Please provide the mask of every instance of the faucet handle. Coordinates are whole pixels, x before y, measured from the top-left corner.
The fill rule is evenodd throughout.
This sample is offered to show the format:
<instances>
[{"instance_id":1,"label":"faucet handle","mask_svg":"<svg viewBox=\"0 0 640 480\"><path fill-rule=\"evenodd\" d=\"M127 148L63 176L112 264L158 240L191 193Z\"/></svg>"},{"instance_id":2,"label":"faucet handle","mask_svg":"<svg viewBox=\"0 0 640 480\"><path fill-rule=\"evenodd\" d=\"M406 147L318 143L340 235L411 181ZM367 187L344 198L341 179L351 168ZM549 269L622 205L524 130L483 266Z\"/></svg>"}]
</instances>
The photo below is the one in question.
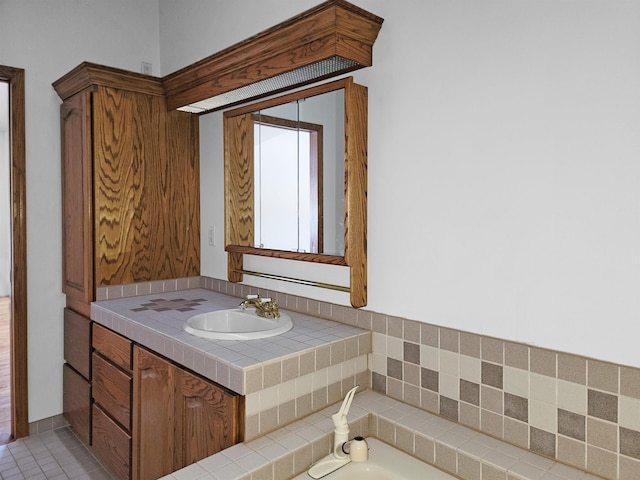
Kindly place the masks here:
<instances>
[{"instance_id":1,"label":"faucet handle","mask_svg":"<svg viewBox=\"0 0 640 480\"><path fill-rule=\"evenodd\" d=\"M331 416L335 427L339 427L347 424L347 415L351 405L355 393L359 386L355 386L347 393L339 411L335 414Z\"/></svg>"}]
</instances>

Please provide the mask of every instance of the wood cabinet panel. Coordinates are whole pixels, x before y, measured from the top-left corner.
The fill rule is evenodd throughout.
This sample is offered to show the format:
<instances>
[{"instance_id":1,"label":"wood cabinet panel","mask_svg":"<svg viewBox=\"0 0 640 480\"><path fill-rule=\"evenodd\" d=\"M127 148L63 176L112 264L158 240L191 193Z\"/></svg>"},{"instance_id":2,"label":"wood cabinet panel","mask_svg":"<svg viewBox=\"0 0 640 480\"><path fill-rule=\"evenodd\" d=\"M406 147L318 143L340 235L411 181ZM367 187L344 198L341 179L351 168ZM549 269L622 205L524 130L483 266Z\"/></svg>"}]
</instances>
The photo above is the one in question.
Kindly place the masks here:
<instances>
[{"instance_id":1,"label":"wood cabinet panel","mask_svg":"<svg viewBox=\"0 0 640 480\"><path fill-rule=\"evenodd\" d=\"M130 431L131 425L131 377L104 359L98 354L94 353L92 367L93 372L92 389L92 394L95 401L118 422L126 429Z\"/></svg>"},{"instance_id":2,"label":"wood cabinet panel","mask_svg":"<svg viewBox=\"0 0 640 480\"><path fill-rule=\"evenodd\" d=\"M100 407L94 404L92 411L93 430L92 434L93 442L92 446L95 454L107 468L112 473L119 479L125 480L130 478L131 454L131 436L121 428L102 411Z\"/></svg>"},{"instance_id":3,"label":"wood cabinet panel","mask_svg":"<svg viewBox=\"0 0 640 480\"><path fill-rule=\"evenodd\" d=\"M185 466L218 452L239 442L240 438L238 408L240 397L187 371L179 369L176 381L175 412L176 425L174 431L176 444L177 464Z\"/></svg>"},{"instance_id":4,"label":"wood cabinet panel","mask_svg":"<svg viewBox=\"0 0 640 480\"><path fill-rule=\"evenodd\" d=\"M90 380L91 338L91 320L65 307L64 312L64 357L67 363L72 367L87 380Z\"/></svg>"},{"instance_id":5,"label":"wood cabinet panel","mask_svg":"<svg viewBox=\"0 0 640 480\"><path fill-rule=\"evenodd\" d=\"M93 327L92 344L94 349L102 355L114 363L127 371L131 371L133 366L132 359L132 342L128 339L96 323Z\"/></svg>"},{"instance_id":6,"label":"wood cabinet panel","mask_svg":"<svg viewBox=\"0 0 640 480\"><path fill-rule=\"evenodd\" d=\"M199 274L199 167L197 147L197 126L192 116L183 112L167 112L164 98L100 86L93 99L94 109L102 114L94 116L94 148L95 242L96 286L103 286L153 280L186 277Z\"/></svg>"},{"instance_id":7,"label":"wood cabinet panel","mask_svg":"<svg viewBox=\"0 0 640 480\"><path fill-rule=\"evenodd\" d=\"M156 479L174 471L173 463L175 444L173 432L173 378L174 370L171 364L146 350L134 346L134 383L133 406L133 421L132 434L134 442L132 477L135 480L151 480Z\"/></svg>"},{"instance_id":8,"label":"wood cabinet panel","mask_svg":"<svg viewBox=\"0 0 640 480\"><path fill-rule=\"evenodd\" d=\"M63 364L63 414L76 434L86 445L90 445L91 435L90 422L91 388L91 384L67 364Z\"/></svg>"},{"instance_id":9,"label":"wood cabinet panel","mask_svg":"<svg viewBox=\"0 0 640 480\"><path fill-rule=\"evenodd\" d=\"M134 350L134 398L132 435L134 448L132 476L134 480L148 480L160 477L209 456L242 440L243 398L215 384L187 371L148 351L136 346Z\"/></svg>"},{"instance_id":10,"label":"wood cabinet panel","mask_svg":"<svg viewBox=\"0 0 640 480\"><path fill-rule=\"evenodd\" d=\"M63 246L63 291L68 297L88 304L94 297L92 245L92 205L91 124L91 93L88 89L65 100L61 106L62 188L63 215L62 220Z\"/></svg>"}]
</instances>

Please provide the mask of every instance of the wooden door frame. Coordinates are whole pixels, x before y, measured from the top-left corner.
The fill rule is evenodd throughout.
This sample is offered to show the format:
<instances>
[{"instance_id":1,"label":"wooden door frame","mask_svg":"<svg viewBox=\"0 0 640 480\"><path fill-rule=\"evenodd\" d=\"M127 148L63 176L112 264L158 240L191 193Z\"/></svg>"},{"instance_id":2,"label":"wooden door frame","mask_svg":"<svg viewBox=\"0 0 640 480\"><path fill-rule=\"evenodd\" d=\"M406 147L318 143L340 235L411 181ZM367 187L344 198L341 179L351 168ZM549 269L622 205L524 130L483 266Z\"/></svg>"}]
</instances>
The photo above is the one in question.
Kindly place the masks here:
<instances>
[{"instance_id":1,"label":"wooden door frame","mask_svg":"<svg viewBox=\"0 0 640 480\"><path fill-rule=\"evenodd\" d=\"M29 436L28 413L27 349L27 264L26 213L26 149L25 126L25 91L24 70L0 65L0 80L9 83L10 119L9 123L10 135L10 162L12 254L12 290L10 335L11 347L11 389L12 435L14 439Z\"/></svg>"}]
</instances>

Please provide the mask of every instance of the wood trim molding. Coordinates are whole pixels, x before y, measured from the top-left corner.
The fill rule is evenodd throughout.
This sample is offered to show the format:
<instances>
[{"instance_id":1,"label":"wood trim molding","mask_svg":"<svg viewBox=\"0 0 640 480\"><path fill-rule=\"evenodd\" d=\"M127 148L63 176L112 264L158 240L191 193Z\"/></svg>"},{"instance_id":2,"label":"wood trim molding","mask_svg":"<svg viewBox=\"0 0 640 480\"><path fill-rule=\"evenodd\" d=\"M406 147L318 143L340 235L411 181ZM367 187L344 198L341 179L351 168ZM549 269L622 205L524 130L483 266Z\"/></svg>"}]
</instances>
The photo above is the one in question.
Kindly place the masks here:
<instances>
[{"instance_id":1,"label":"wood trim molding","mask_svg":"<svg viewBox=\"0 0 640 480\"><path fill-rule=\"evenodd\" d=\"M53 83L54 88L62 100L66 99L77 93L90 87L104 86L141 93L159 96L164 96L161 79L147 75L131 72L126 70L99 65L88 62L83 62L65 75Z\"/></svg>"},{"instance_id":2,"label":"wood trim molding","mask_svg":"<svg viewBox=\"0 0 640 480\"><path fill-rule=\"evenodd\" d=\"M25 73L23 69L0 66L0 80L8 82L10 89L11 185L12 249L12 284L11 341L13 347L11 354L11 371L12 433L14 438L29 436L28 413L27 325L27 250L26 227L26 152L25 125Z\"/></svg>"},{"instance_id":3,"label":"wood trim molding","mask_svg":"<svg viewBox=\"0 0 640 480\"><path fill-rule=\"evenodd\" d=\"M223 105L209 110L224 108L285 90L315 82L337 75L372 65L372 48L382 24L383 19L344 0L329 0L317 6L243 41L162 78L169 109L179 108L290 73L317 63L336 58L347 60L346 65L340 69L316 75L312 78L302 77L284 85L269 86L267 93L256 93L229 101Z\"/></svg>"}]
</instances>

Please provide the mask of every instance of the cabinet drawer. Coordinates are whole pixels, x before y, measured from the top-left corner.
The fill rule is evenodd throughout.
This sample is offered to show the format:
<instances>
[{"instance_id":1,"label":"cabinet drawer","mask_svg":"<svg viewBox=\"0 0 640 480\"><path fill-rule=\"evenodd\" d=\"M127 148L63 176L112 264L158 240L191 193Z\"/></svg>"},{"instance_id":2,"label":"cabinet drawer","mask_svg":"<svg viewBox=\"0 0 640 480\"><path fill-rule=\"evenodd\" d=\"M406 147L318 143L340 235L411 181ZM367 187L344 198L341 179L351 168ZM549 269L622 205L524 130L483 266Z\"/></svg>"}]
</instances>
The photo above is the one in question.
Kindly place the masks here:
<instances>
[{"instance_id":1,"label":"cabinet drawer","mask_svg":"<svg viewBox=\"0 0 640 480\"><path fill-rule=\"evenodd\" d=\"M104 413L100 407L94 404L92 412L93 428L92 426L93 438L92 448L94 453L107 468L119 479L130 479L131 451L131 436L123 430Z\"/></svg>"},{"instance_id":2,"label":"cabinet drawer","mask_svg":"<svg viewBox=\"0 0 640 480\"><path fill-rule=\"evenodd\" d=\"M93 328L93 348L117 365L128 371L132 371L132 342L129 340L117 334L98 324L94 323Z\"/></svg>"},{"instance_id":3,"label":"cabinet drawer","mask_svg":"<svg viewBox=\"0 0 640 480\"><path fill-rule=\"evenodd\" d=\"M77 313L65 307L64 312L64 358L72 367L86 379L90 379L91 336L91 320L84 316Z\"/></svg>"},{"instance_id":4,"label":"cabinet drawer","mask_svg":"<svg viewBox=\"0 0 640 480\"><path fill-rule=\"evenodd\" d=\"M90 445L91 388L91 384L67 364L63 364L63 412L64 416L80 440L87 445Z\"/></svg>"},{"instance_id":5,"label":"cabinet drawer","mask_svg":"<svg viewBox=\"0 0 640 480\"><path fill-rule=\"evenodd\" d=\"M130 376L110 363L102 357L94 352L93 357L93 397L96 402L118 422L126 429L130 431L131 425L131 388L132 382Z\"/></svg>"}]
</instances>

